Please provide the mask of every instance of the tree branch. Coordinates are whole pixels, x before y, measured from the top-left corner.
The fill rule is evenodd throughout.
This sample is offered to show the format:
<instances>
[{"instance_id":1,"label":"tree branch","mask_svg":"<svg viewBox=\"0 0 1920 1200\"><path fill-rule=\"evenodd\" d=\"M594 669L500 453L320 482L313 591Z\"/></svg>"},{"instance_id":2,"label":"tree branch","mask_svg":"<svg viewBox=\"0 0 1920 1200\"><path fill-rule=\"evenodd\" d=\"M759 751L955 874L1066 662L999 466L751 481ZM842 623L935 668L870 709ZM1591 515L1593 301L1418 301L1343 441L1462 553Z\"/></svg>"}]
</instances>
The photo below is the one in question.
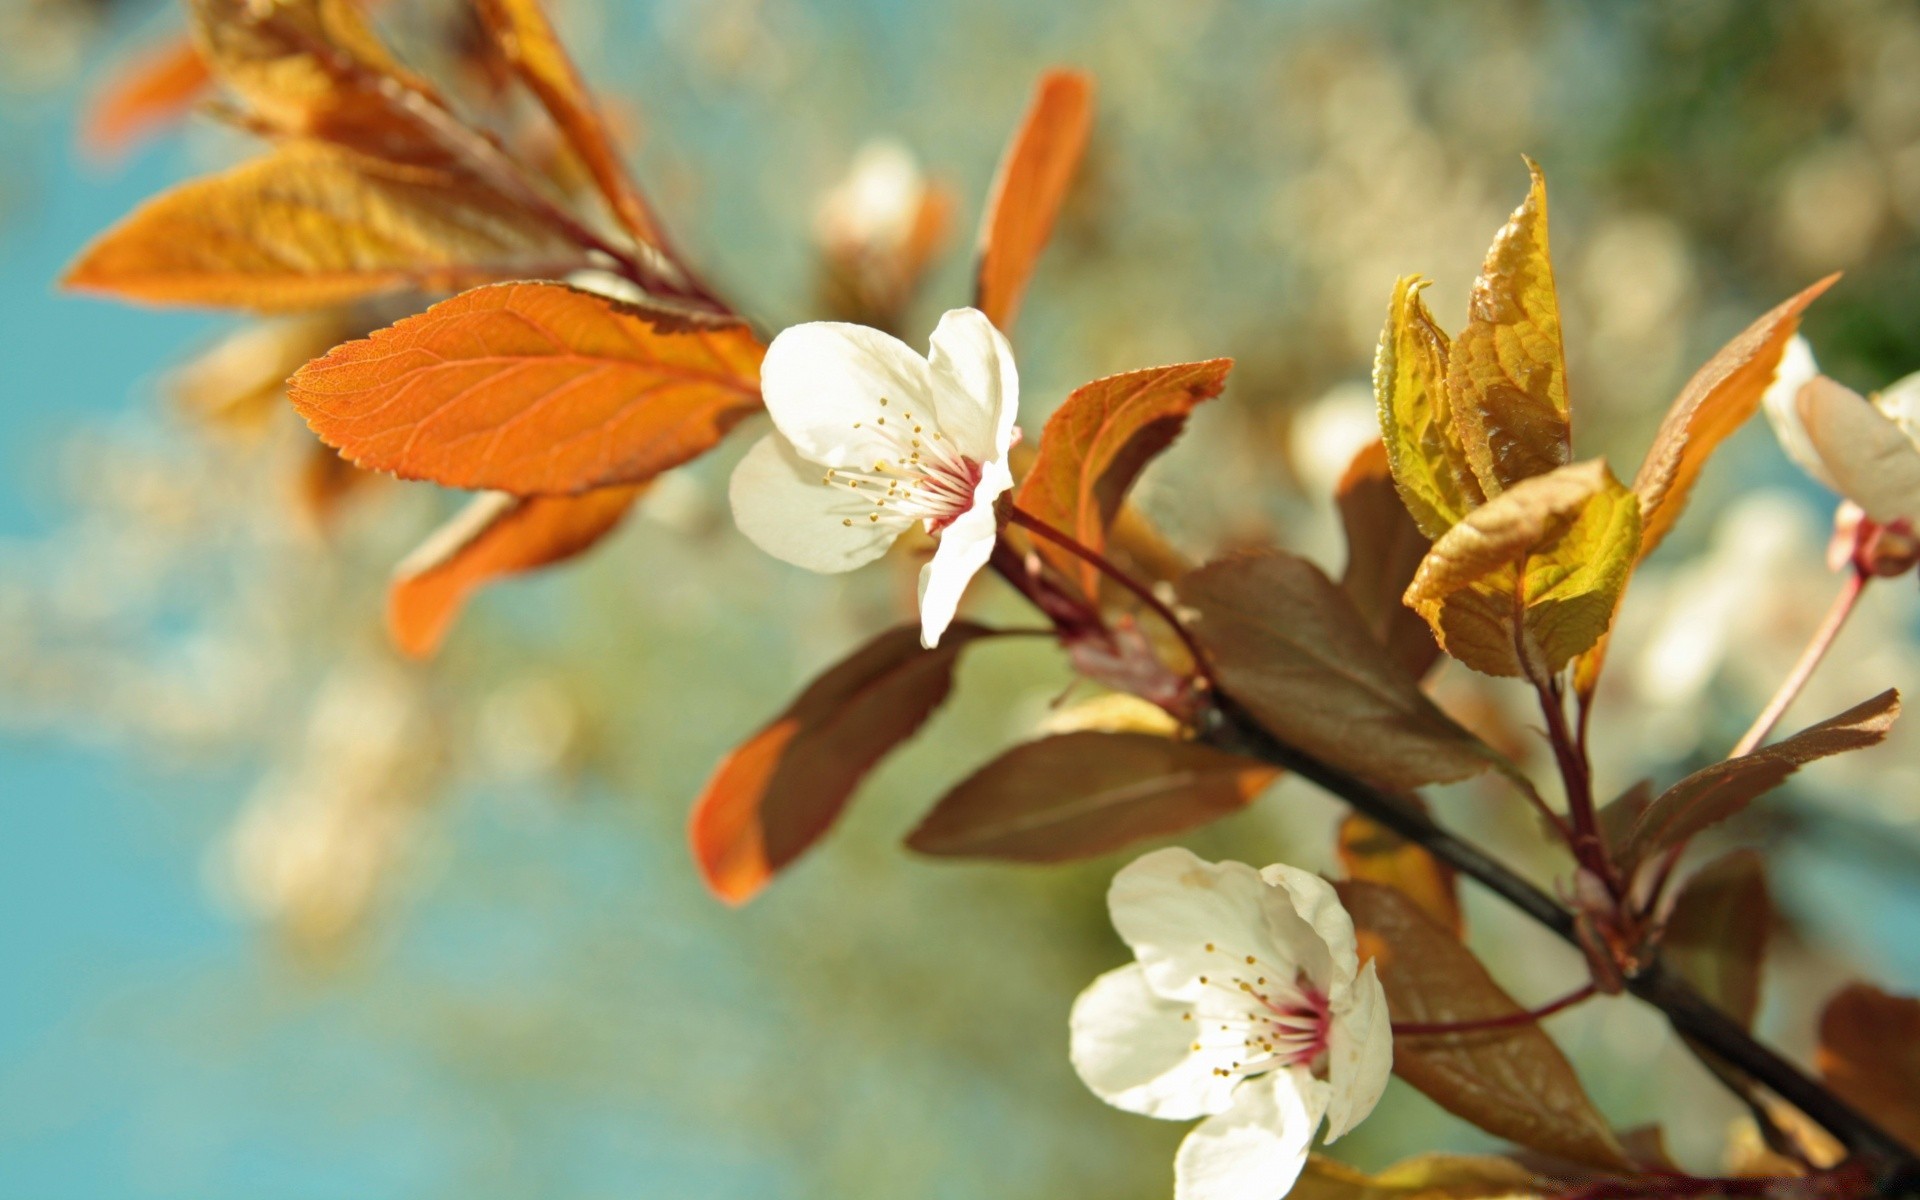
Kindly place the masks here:
<instances>
[{"instance_id":1,"label":"tree branch","mask_svg":"<svg viewBox=\"0 0 1920 1200\"><path fill-rule=\"evenodd\" d=\"M1657 959L1625 980L1630 993L1662 1011L1677 1032L1707 1048L1827 1129L1872 1174L1877 1192L1889 1196L1920 1196L1920 1157L1819 1081L1757 1040ZM1424 812L1395 795L1278 741L1228 698L1221 695L1205 737L1216 746L1276 765L1307 779L1494 892L1568 943L1579 947L1574 915L1545 891L1484 852L1448 832Z\"/></svg>"}]
</instances>

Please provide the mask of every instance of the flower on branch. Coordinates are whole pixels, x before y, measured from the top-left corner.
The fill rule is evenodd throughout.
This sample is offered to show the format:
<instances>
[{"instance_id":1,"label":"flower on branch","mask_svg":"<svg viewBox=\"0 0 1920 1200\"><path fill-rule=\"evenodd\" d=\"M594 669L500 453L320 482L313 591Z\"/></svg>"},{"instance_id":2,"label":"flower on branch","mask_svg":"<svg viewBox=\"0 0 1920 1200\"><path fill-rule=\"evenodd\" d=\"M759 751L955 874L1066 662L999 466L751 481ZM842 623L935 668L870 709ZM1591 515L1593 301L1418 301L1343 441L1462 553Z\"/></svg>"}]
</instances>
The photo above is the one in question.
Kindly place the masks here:
<instances>
[{"instance_id":1,"label":"flower on branch","mask_svg":"<svg viewBox=\"0 0 1920 1200\"><path fill-rule=\"evenodd\" d=\"M940 543L918 579L923 643L932 648L951 621L967 582L988 562L999 530L994 501L1013 484L1006 458L1017 435L1018 380L1010 346L978 310L959 308L942 316L925 359L886 333L858 325L819 322L790 327L775 338L762 365L763 395L776 429L751 449L732 476L730 495L736 524L767 553L809 570L830 573L851 570L880 557L900 534L919 521Z\"/></svg>"},{"instance_id":2,"label":"flower on branch","mask_svg":"<svg viewBox=\"0 0 1920 1200\"><path fill-rule=\"evenodd\" d=\"M1814 478L1857 506L1873 521L1883 526L1920 519L1920 374L1906 376L1870 400L1822 374L1804 338L1795 337L1783 358L1775 379L1762 402L1784 452Z\"/></svg>"},{"instance_id":3,"label":"flower on branch","mask_svg":"<svg viewBox=\"0 0 1920 1200\"><path fill-rule=\"evenodd\" d=\"M1071 1060L1087 1087L1115 1107L1163 1119L1205 1118L1185 1138L1176 1157L1176 1200L1275 1200L1288 1192L1307 1161L1309 1144L1324 1118L1329 1142L1349 1131L1375 1107L1392 1069L1392 1037L1385 996L1372 963L1359 965L1353 922L1329 884L1308 872L1278 864L1259 871L1239 862L1210 863L1181 848L1168 848L1145 855L1116 874L1108 897L1112 920L1138 961L1100 976L1075 1002L1071 1019Z\"/></svg>"}]
</instances>

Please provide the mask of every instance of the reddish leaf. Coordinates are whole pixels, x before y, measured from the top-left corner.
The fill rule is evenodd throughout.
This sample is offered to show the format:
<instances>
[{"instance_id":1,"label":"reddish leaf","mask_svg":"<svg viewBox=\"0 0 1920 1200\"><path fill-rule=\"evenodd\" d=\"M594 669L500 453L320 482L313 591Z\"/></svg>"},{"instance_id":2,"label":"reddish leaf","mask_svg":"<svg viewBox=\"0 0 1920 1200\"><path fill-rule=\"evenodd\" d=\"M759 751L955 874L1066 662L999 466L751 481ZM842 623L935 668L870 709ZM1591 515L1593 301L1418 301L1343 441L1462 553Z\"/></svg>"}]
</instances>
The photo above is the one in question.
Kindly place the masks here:
<instances>
[{"instance_id":1,"label":"reddish leaf","mask_svg":"<svg viewBox=\"0 0 1920 1200\"><path fill-rule=\"evenodd\" d=\"M300 370L291 381L289 397L318 435L361 466L461 488L499 490L521 495L571 493L613 484L641 483L708 450L737 422L760 408L758 369L764 350L744 324L681 324L560 284L524 283L477 288L359 341L347 343Z\"/></svg>"},{"instance_id":2,"label":"reddish leaf","mask_svg":"<svg viewBox=\"0 0 1920 1200\"><path fill-rule=\"evenodd\" d=\"M1761 979L1772 912L1761 857L1751 850L1738 850L1711 863L1689 878L1669 914L1661 943L1663 955L1695 988L1747 1028L1751 1026L1759 1004Z\"/></svg>"},{"instance_id":3,"label":"reddish leaf","mask_svg":"<svg viewBox=\"0 0 1920 1200\"><path fill-rule=\"evenodd\" d=\"M1197 744L1143 733L1074 732L1020 745L978 771L945 795L908 838L908 847L932 855L1053 863L1104 854L1140 840L1171 835L1243 809L1278 773L1271 767Z\"/></svg>"},{"instance_id":4,"label":"reddish leaf","mask_svg":"<svg viewBox=\"0 0 1920 1200\"><path fill-rule=\"evenodd\" d=\"M1400 1035L1394 1038L1394 1072L1451 1112L1490 1133L1551 1155L1607 1169L1626 1166L1624 1151L1584 1091L1570 1064L1549 1036L1536 1023L1456 1034ZM1510 1017L1523 1011L1493 981L1477 958L1410 898L1391 887L1356 881L1335 885L1358 930L1362 958L1373 957L1395 1023L1454 1023Z\"/></svg>"},{"instance_id":5,"label":"reddish leaf","mask_svg":"<svg viewBox=\"0 0 1920 1200\"><path fill-rule=\"evenodd\" d=\"M1233 360L1216 360L1143 369L1103 378L1077 388L1046 422L1037 456L1016 494L1019 507L1099 552L1131 486L1146 465L1176 439L1194 406L1221 393ZM1088 596L1096 595L1100 578L1097 569L1050 543L1042 543L1036 548L1071 577L1079 579Z\"/></svg>"},{"instance_id":6,"label":"reddish leaf","mask_svg":"<svg viewBox=\"0 0 1920 1200\"><path fill-rule=\"evenodd\" d=\"M81 140L85 150L99 158L119 157L152 133L170 126L182 119L208 90L213 76L197 47L186 37L179 37L145 48L113 69L112 77L91 97L82 120Z\"/></svg>"},{"instance_id":7,"label":"reddish leaf","mask_svg":"<svg viewBox=\"0 0 1920 1200\"><path fill-rule=\"evenodd\" d=\"M1685 385L1660 427L1633 483L1645 514L1640 555L1650 554L1676 521L1702 468L1717 447L1752 415L1775 374L1780 358L1798 327L1801 313L1840 277L1834 273L1769 311L1717 352Z\"/></svg>"},{"instance_id":8,"label":"reddish leaf","mask_svg":"<svg viewBox=\"0 0 1920 1200\"><path fill-rule=\"evenodd\" d=\"M934 650L921 647L918 626L890 629L818 677L786 710L729 754L712 775L693 809L689 833L694 856L709 889L729 904L745 903L824 834L841 813L861 779L886 753L915 733L949 692L960 649L989 631L964 623L955 623Z\"/></svg>"},{"instance_id":9,"label":"reddish leaf","mask_svg":"<svg viewBox=\"0 0 1920 1200\"><path fill-rule=\"evenodd\" d=\"M981 226L975 305L1003 330L1010 329L1033 269L1049 237L1087 143L1092 123L1093 77L1078 71L1055 69L1042 76L1032 104L1000 164Z\"/></svg>"},{"instance_id":10,"label":"reddish leaf","mask_svg":"<svg viewBox=\"0 0 1920 1200\"><path fill-rule=\"evenodd\" d=\"M1359 813L1353 811L1343 818L1338 831L1338 854L1349 878L1394 888L1414 902L1456 939L1465 934L1455 871L1423 848Z\"/></svg>"},{"instance_id":11,"label":"reddish leaf","mask_svg":"<svg viewBox=\"0 0 1920 1200\"><path fill-rule=\"evenodd\" d=\"M579 251L528 214L462 175L436 169L393 164L324 144L296 142L230 170L190 182L150 200L93 243L67 272L65 287L157 304L207 304L273 311L316 309L402 288L445 289L576 259Z\"/></svg>"},{"instance_id":12,"label":"reddish leaf","mask_svg":"<svg viewBox=\"0 0 1920 1200\"><path fill-rule=\"evenodd\" d=\"M504 56L537 97L585 168L617 217L630 233L644 242L657 243L657 232L646 206L622 164L612 138L588 90L538 0L477 0L476 7Z\"/></svg>"},{"instance_id":13,"label":"reddish leaf","mask_svg":"<svg viewBox=\"0 0 1920 1200\"><path fill-rule=\"evenodd\" d=\"M1681 844L1703 830L1736 814L1754 799L1775 788L1802 765L1833 755L1870 747L1884 740L1900 710L1899 692L1889 689L1868 701L1779 742L1695 772L1656 798L1637 819L1622 851L1623 869L1630 871L1665 848Z\"/></svg>"},{"instance_id":14,"label":"reddish leaf","mask_svg":"<svg viewBox=\"0 0 1920 1200\"><path fill-rule=\"evenodd\" d=\"M497 492L480 496L431 536L398 567L388 597L388 629L396 646L411 657L428 657L436 651L470 594L491 581L558 563L585 552L617 528L647 485L598 489L573 496L518 498Z\"/></svg>"},{"instance_id":15,"label":"reddish leaf","mask_svg":"<svg viewBox=\"0 0 1920 1200\"><path fill-rule=\"evenodd\" d=\"M1494 765L1498 756L1438 710L1374 638L1346 596L1309 562L1283 552L1270 551L1222 559L1196 571L1180 584L1180 599L1198 612L1197 635L1210 654L1225 691L1279 739L1338 767L1393 788L1459 780Z\"/></svg>"},{"instance_id":16,"label":"reddish leaf","mask_svg":"<svg viewBox=\"0 0 1920 1200\"><path fill-rule=\"evenodd\" d=\"M1823 1076L1839 1094L1913 1149L1920 1150L1920 998L1893 995L1858 982L1842 989L1827 1004L1820 1019L1818 1063Z\"/></svg>"},{"instance_id":17,"label":"reddish leaf","mask_svg":"<svg viewBox=\"0 0 1920 1200\"><path fill-rule=\"evenodd\" d=\"M1392 476L1385 444L1376 441L1356 454L1335 490L1348 552L1341 584L1370 631L1411 677L1423 677L1442 653L1428 624L1402 600L1430 546L1399 495Z\"/></svg>"}]
</instances>

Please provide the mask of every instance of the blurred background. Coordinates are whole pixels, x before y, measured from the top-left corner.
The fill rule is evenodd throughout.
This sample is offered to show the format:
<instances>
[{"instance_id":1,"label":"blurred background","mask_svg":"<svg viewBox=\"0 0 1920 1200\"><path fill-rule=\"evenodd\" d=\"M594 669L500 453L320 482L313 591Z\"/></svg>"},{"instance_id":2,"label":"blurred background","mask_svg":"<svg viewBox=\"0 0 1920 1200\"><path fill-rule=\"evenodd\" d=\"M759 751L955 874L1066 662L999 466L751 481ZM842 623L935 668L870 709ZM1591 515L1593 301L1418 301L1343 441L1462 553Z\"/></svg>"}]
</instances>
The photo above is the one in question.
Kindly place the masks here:
<instances>
[{"instance_id":1,"label":"blurred background","mask_svg":"<svg viewBox=\"0 0 1920 1200\"><path fill-rule=\"evenodd\" d=\"M1117 858L1047 871L916 861L896 843L947 784L1051 718L1068 674L1043 645L985 647L923 737L876 772L831 842L741 912L706 896L684 851L684 813L716 759L873 627L911 611L911 562L828 580L763 557L729 528L723 482L746 439L660 485L619 535L581 563L482 595L434 662L402 661L380 627L387 571L459 498L331 471L270 385L338 331L122 308L53 291L65 261L146 195L247 153L245 138L202 118L111 155L82 145L94 100L143 49L178 36L179 13L151 0L0 0L0 988L0 1197L462 1197L1165 1197L1180 1127L1108 1111L1079 1086L1065 1060L1065 1012L1080 986L1124 957L1101 903ZM1920 10L1902 0L1473 1L1440 7L1365 0L904 4L886 0L565 0L558 19L630 134L641 179L722 288L770 328L846 308L846 281L823 264L927 187L952 206L951 237L899 323L912 341L967 295L966 248L994 162L1041 68L1068 62L1098 75L1100 116L1086 174L1031 290L1018 336L1028 432L1079 381L1140 365L1225 354L1240 360L1229 389L1147 479L1141 501L1189 555L1271 540L1340 564L1327 493L1372 420L1367 370L1394 277L1425 271L1438 318L1457 328L1480 253L1525 189L1524 151L1546 168L1580 448L1628 476L1680 382L1728 335L1817 276L1848 272L1806 323L1825 368L1867 390L1920 366ZM1605 787L1665 780L1721 756L1789 667L1838 585L1822 563L1833 499L1795 475L1758 421L1717 458L1680 530L1633 583L1594 735ZM1920 989L1920 736L1910 727L1879 752L1814 768L1733 826L1723 841L1768 848L1779 910L1763 1029L1805 1055L1818 1002L1849 978ZM1689 1167L1718 1167L1738 1111L1632 1002L1599 1001L1552 1025L1620 1127L1659 1121ZM1912 578L1876 586L1787 727L1818 720L1887 686L1920 687ZM1331 869L1332 804L1284 781L1249 811L1191 840L1202 853ZM1578 977L1573 957L1469 892L1474 941L1523 1001L1559 995ZM1401 1085L1339 1152L1362 1166L1485 1140ZM1551 876L1511 795L1461 787L1436 797L1442 814ZM1526 705L1458 669L1440 677L1444 700L1498 743L1531 753ZM425 66L444 53L447 0L392 0L380 18ZM974 603L1015 611L989 581Z\"/></svg>"}]
</instances>

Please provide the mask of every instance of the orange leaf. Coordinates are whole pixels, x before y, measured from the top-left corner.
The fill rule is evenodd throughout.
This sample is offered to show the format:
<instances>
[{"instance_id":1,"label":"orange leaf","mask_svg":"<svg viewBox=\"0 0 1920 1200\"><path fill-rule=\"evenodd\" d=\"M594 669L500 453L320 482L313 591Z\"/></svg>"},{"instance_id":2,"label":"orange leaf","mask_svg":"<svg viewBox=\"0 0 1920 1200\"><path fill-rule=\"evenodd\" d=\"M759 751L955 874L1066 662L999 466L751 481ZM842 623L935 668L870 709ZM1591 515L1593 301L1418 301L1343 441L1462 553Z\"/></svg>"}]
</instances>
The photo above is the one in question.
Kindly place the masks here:
<instances>
[{"instance_id":1,"label":"orange leaf","mask_svg":"<svg viewBox=\"0 0 1920 1200\"><path fill-rule=\"evenodd\" d=\"M1049 238L1087 144L1091 128L1094 85L1090 74L1057 68L1043 75L1029 110L1000 164L981 226L975 305L1004 331L1010 329L1033 269Z\"/></svg>"},{"instance_id":2,"label":"orange leaf","mask_svg":"<svg viewBox=\"0 0 1920 1200\"><path fill-rule=\"evenodd\" d=\"M202 304L284 311L330 307L350 300L407 288L441 290L575 260L578 250L514 205L467 178L443 170L390 163L321 143L295 142L241 166L182 185L145 203L85 250L63 280L66 287L157 304Z\"/></svg>"},{"instance_id":3,"label":"orange leaf","mask_svg":"<svg viewBox=\"0 0 1920 1200\"><path fill-rule=\"evenodd\" d=\"M1645 515L1639 556L1649 555L1678 519L1696 479L1711 454L1755 412L1805 309L1839 279L1837 272L1814 284L1769 311L1723 347L1691 377L1665 418L1633 482Z\"/></svg>"},{"instance_id":4,"label":"orange leaf","mask_svg":"<svg viewBox=\"0 0 1920 1200\"><path fill-rule=\"evenodd\" d=\"M783 713L731 752L712 775L693 809L689 833L694 856L708 887L728 904L743 904L824 834L841 813L858 783L885 754L916 732L949 691L959 650L988 631L965 623L955 623L934 650L921 647L918 626L890 629L819 676Z\"/></svg>"},{"instance_id":5,"label":"orange leaf","mask_svg":"<svg viewBox=\"0 0 1920 1200\"><path fill-rule=\"evenodd\" d=\"M708 451L735 423L760 408L758 371L765 350L743 324L679 322L559 284L521 283L475 288L359 341L342 345L299 371L290 383L289 397L319 436L361 466L460 488L499 490L521 495L576 492L613 484L639 483Z\"/></svg>"},{"instance_id":6,"label":"orange leaf","mask_svg":"<svg viewBox=\"0 0 1920 1200\"><path fill-rule=\"evenodd\" d=\"M637 239L657 245L657 234L651 215L623 166L605 122L597 110L593 99L538 0L478 0L477 10L504 55L538 99L578 157L619 220Z\"/></svg>"},{"instance_id":7,"label":"orange leaf","mask_svg":"<svg viewBox=\"0 0 1920 1200\"><path fill-rule=\"evenodd\" d=\"M82 120L81 142L88 152L100 158L117 158L149 135L179 121L207 91L213 77L198 48L186 37L178 37L144 49L115 67L112 75L91 98Z\"/></svg>"},{"instance_id":8,"label":"orange leaf","mask_svg":"<svg viewBox=\"0 0 1920 1200\"><path fill-rule=\"evenodd\" d=\"M1134 371L1099 379L1076 389L1046 422L1037 455L1016 496L1018 506L1096 551L1101 550L1127 492L1143 468L1176 438L1194 406L1221 393L1234 360L1224 358ZM1097 594L1100 574L1094 567L1048 542L1038 550L1081 584L1089 597Z\"/></svg>"},{"instance_id":9,"label":"orange leaf","mask_svg":"<svg viewBox=\"0 0 1920 1200\"><path fill-rule=\"evenodd\" d=\"M435 653L471 593L497 579L555 564L585 552L617 528L647 486L601 488L574 496L515 497L499 493L480 496L425 541L397 569L388 595L388 629L396 646L411 657L424 658Z\"/></svg>"},{"instance_id":10,"label":"orange leaf","mask_svg":"<svg viewBox=\"0 0 1920 1200\"><path fill-rule=\"evenodd\" d=\"M1828 1001L1820 1019L1818 1063L1822 1074L1835 1091L1913 1149L1920 1150L1920 998L1891 995L1869 985L1856 983L1844 988Z\"/></svg>"},{"instance_id":11,"label":"orange leaf","mask_svg":"<svg viewBox=\"0 0 1920 1200\"><path fill-rule=\"evenodd\" d=\"M910 848L932 855L1057 863L1104 854L1143 839L1173 835L1243 809L1278 773L1273 767L1200 745L1149 733L1071 732L1018 746L979 770L947 793L906 840Z\"/></svg>"},{"instance_id":12,"label":"orange leaf","mask_svg":"<svg viewBox=\"0 0 1920 1200\"><path fill-rule=\"evenodd\" d=\"M1488 1132L1542 1152L1583 1164L1616 1169L1627 1165L1621 1146L1586 1094L1569 1061L1537 1023L1451 1034L1395 1035L1393 1071L1449 1111ZM1491 978L1478 958L1409 897L1392 887L1353 880L1335 885L1355 924L1362 958L1373 958L1395 1023L1452 1024L1513 1017L1523 1011Z\"/></svg>"}]
</instances>

